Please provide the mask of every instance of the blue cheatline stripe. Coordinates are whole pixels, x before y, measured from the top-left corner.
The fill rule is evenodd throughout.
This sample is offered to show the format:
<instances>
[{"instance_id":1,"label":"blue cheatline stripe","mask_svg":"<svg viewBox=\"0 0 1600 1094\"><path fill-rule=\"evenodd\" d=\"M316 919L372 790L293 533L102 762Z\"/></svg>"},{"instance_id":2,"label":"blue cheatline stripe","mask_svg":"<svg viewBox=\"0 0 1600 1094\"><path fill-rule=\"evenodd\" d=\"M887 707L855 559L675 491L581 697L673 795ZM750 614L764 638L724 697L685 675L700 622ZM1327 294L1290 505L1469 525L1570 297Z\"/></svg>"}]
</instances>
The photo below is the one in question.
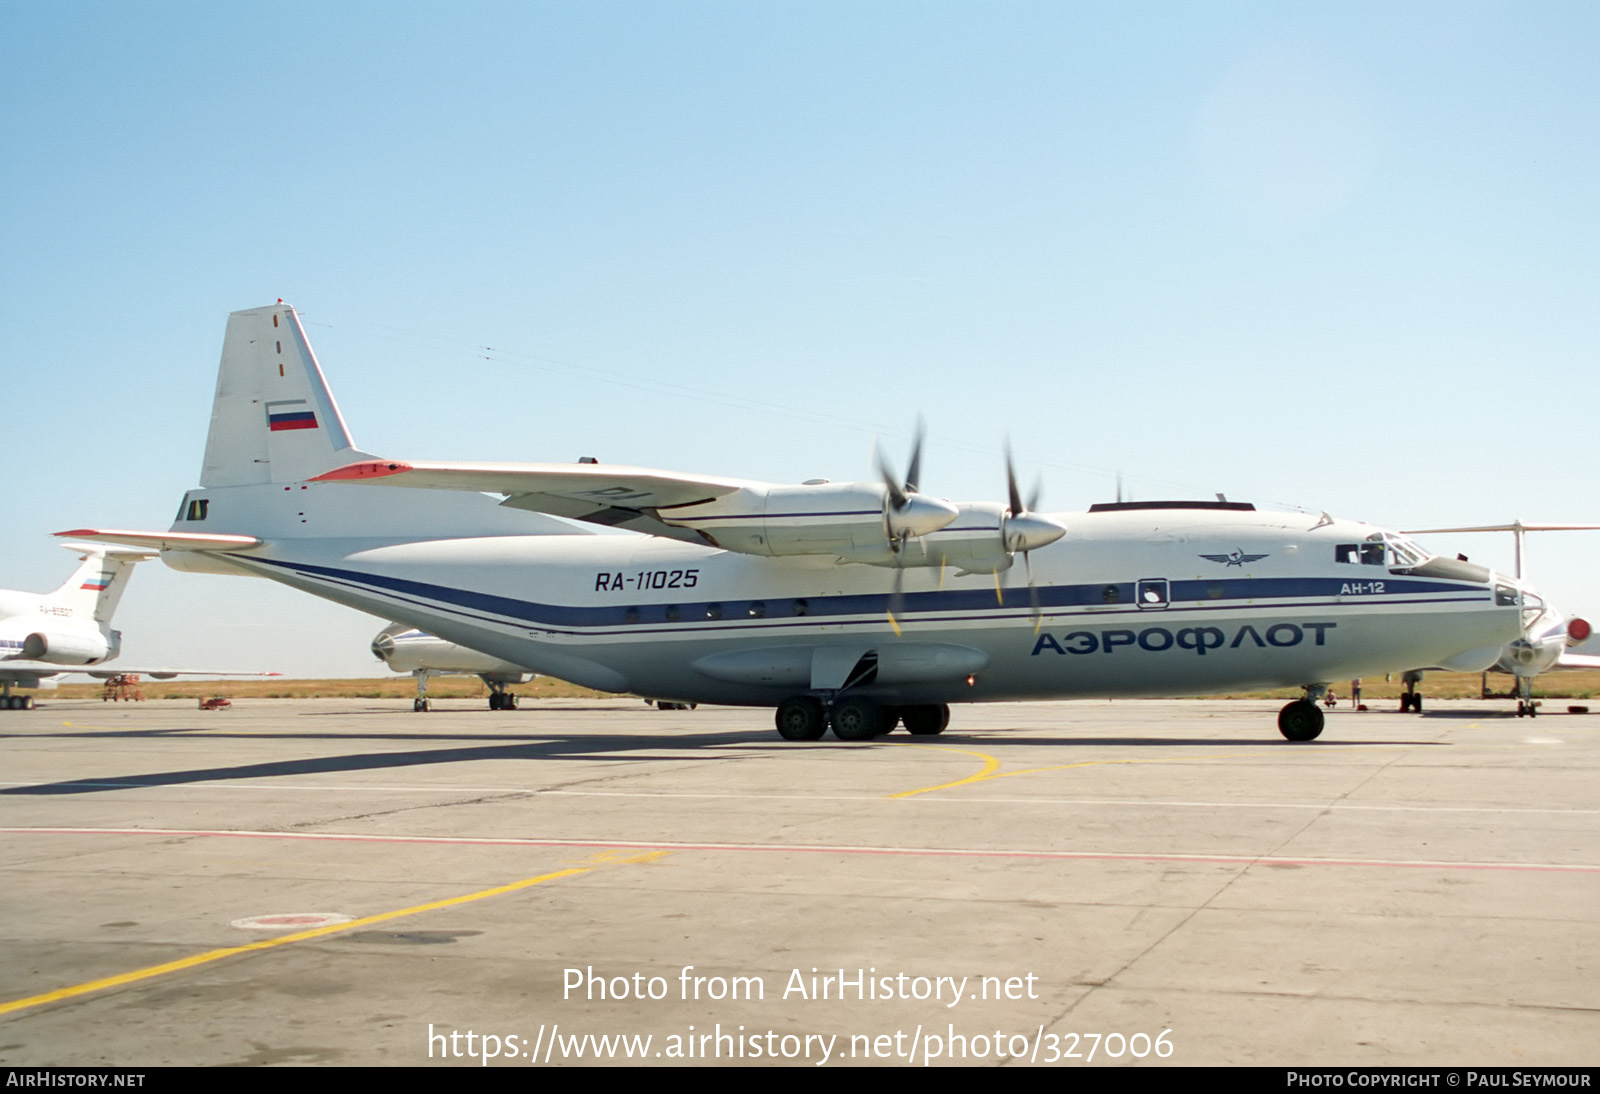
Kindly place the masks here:
<instances>
[{"instance_id":1,"label":"blue cheatline stripe","mask_svg":"<svg viewBox=\"0 0 1600 1094\"><path fill-rule=\"evenodd\" d=\"M407 579L325 566L235 555L240 561L282 569L372 594L377 593L426 607L446 606L486 622L537 626L548 629L643 628L696 625L695 630L768 628L844 621L845 616L867 616L875 626L889 610L890 593L681 602L677 604L624 602L595 606L552 605ZM1299 607L1462 603L1488 600L1489 590L1482 586L1409 580L1386 581L1393 589L1380 598L1369 595L1336 601L1344 582L1338 578L1220 579L1170 582L1171 602L1167 608L1139 608L1134 602L1135 582L1037 587L1040 611L1121 605L1113 610L1092 613L1096 619L1125 613L1152 616L1185 611L1237 610L1262 601L1308 601ZM1000 600L992 588L904 593L898 616L918 622L1013 618L1033 611L1027 584L1003 586ZM763 615L746 617L749 604L762 603ZM726 623L707 627L727 615Z\"/></svg>"}]
</instances>

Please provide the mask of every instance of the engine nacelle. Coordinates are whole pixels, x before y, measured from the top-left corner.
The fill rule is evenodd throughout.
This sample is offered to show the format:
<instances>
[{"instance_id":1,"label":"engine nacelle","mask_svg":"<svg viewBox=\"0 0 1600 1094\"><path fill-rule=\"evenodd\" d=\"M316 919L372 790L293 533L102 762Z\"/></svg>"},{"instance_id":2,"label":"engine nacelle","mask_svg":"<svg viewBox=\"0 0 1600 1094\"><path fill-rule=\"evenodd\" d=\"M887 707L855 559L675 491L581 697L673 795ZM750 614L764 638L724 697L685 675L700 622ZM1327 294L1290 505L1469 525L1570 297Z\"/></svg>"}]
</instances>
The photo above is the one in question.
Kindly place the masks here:
<instances>
[{"instance_id":1,"label":"engine nacelle","mask_svg":"<svg viewBox=\"0 0 1600 1094\"><path fill-rule=\"evenodd\" d=\"M37 632L29 634L23 641L20 659L67 665L90 665L112 658L120 651L120 632L113 631L109 640L99 633L70 632L61 633Z\"/></svg>"},{"instance_id":2,"label":"engine nacelle","mask_svg":"<svg viewBox=\"0 0 1600 1094\"><path fill-rule=\"evenodd\" d=\"M1036 550L1065 536L1066 528L1055 520L1029 512L1013 517L1003 504L980 502L959 504L957 518L938 530L908 541L899 555L887 564L908 567L955 567L965 573L1004 571L1011 566L1015 552ZM860 557L857 561L875 561Z\"/></svg>"},{"instance_id":3,"label":"engine nacelle","mask_svg":"<svg viewBox=\"0 0 1600 1094\"><path fill-rule=\"evenodd\" d=\"M894 543L901 537L922 537L956 520L960 511L954 505L919 494L911 494L902 508L893 508L883 484L867 483L841 484L821 483L740 490L712 501L658 511L662 522L702 533L721 548L742 553L773 556L834 555L860 561L886 561L894 558Z\"/></svg>"}]
</instances>

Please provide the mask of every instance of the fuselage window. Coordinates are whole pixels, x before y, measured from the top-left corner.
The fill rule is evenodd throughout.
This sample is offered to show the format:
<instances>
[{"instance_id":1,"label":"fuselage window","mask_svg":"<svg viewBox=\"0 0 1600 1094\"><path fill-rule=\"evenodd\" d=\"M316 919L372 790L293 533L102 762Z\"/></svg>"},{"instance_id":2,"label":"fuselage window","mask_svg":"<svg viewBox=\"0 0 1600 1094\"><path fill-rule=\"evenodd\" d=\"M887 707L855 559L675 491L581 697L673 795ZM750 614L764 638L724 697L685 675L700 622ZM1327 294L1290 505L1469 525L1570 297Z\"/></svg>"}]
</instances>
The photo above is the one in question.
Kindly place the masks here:
<instances>
[{"instance_id":1,"label":"fuselage window","mask_svg":"<svg viewBox=\"0 0 1600 1094\"><path fill-rule=\"evenodd\" d=\"M1364 543L1361 547L1361 564L1370 565L1382 566L1385 561L1385 548L1383 543Z\"/></svg>"},{"instance_id":2,"label":"fuselage window","mask_svg":"<svg viewBox=\"0 0 1600 1094\"><path fill-rule=\"evenodd\" d=\"M1168 584L1166 579L1141 579L1137 584L1136 600L1140 608L1152 608L1165 606L1168 601Z\"/></svg>"}]
</instances>

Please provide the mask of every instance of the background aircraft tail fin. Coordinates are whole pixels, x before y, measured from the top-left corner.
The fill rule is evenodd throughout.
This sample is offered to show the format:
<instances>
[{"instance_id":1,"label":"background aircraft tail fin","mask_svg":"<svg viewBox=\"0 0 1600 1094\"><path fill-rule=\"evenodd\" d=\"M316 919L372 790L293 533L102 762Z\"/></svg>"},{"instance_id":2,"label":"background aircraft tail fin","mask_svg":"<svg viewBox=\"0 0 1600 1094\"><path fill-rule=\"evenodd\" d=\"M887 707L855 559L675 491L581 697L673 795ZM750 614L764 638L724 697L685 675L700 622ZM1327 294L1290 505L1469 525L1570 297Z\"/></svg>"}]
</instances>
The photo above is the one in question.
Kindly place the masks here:
<instances>
[{"instance_id":1,"label":"background aircraft tail fin","mask_svg":"<svg viewBox=\"0 0 1600 1094\"><path fill-rule=\"evenodd\" d=\"M282 304L236 312L229 315L200 482L202 488L297 482L351 462L371 457L355 448L293 307Z\"/></svg>"},{"instance_id":2,"label":"background aircraft tail fin","mask_svg":"<svg viewBox=\"0 0 1600 1094\"><path fill-rule=\"evenodd\" d=\"M91 618L98 623L110 622L125 589L135 563L155 557L155 552L141 550L69 543L62 546L83 554L82 562L66 583L48 597L54 605L71 609L74 614Z\"/></svg>"}]
</instances>

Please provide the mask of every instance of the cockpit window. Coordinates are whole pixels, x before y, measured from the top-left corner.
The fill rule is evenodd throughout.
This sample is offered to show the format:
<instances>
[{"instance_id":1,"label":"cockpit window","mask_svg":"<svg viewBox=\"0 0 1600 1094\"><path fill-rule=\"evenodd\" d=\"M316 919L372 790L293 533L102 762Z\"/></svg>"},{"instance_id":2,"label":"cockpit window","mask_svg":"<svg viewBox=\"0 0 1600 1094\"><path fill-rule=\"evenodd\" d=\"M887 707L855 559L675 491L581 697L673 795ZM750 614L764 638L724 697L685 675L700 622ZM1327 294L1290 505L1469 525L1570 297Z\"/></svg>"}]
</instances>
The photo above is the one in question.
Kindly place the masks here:
<instances>
[{"instance_id":1,"label":"cockpit window","mask_svg":"<svg viewBox=\"0 0 1600 1094\"><path fill-rule=\"evenodd\" d=\"M1390 535L1386 537L1391 557L1391 565L1398 567L1413 567L1423 564L1430 556L1414 542L1402 537Z\"/></svg>"},{"instance_id":2,"label":"cockpit window","mask_svg":"<svg viewBox=\"0 0 1600 1094\"><path fill-rule=\"evenodd\" d=\"M1338 544L1335 548L1335 558L1337 563L1377 566L1387 565L1397 569L1408 569L1424 564L1431 556L1409 539L1391 533L1374 533L1360 543Z\"/></svg>"},{"instance_id":3,"label":"cockpit window","mask_svg":"<svg viewBox=\"0 0 1600 1094\"><path fill-rule=\"evenodd\" d=\"M1382 541L1357 544L1341 544L1336 546L1335 556L1338 563L1382 566L1385 561L1385 545Z\"/></svg>"}]
</instances>

